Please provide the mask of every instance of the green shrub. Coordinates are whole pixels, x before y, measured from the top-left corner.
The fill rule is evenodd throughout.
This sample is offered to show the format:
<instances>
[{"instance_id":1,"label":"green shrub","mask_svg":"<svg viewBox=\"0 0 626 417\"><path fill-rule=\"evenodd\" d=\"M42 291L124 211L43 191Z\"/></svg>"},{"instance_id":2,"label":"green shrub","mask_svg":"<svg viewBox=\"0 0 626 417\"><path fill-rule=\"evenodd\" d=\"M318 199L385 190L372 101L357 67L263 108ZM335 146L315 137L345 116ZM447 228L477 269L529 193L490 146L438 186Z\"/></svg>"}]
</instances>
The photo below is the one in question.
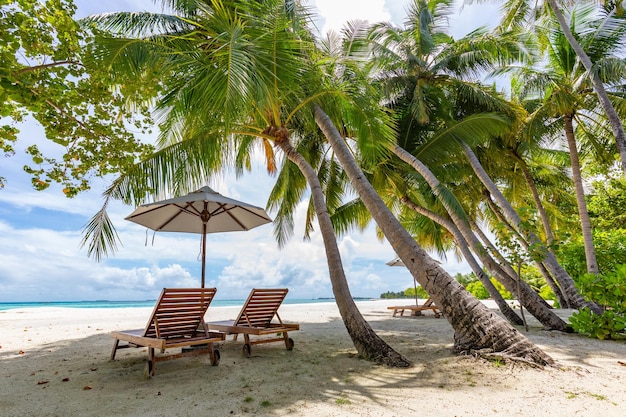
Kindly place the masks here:
<instances>
[{"instance_id":1,"label":"green shrub","mask_svg":"<svg viewBox=\"0 0 626 417\"><path fill-rule=\"evenodd\" d=\"M420 286L418 286L417 289L417 298L425 299L429 298L429 296L427 292ZM409 287L411 288L407 288L404 292L405 297L410 298L415 298L416 296L416 289L413 287Z\"/></svg>"},{"instance_id":2,"label":"green shrub","mask_svg":"<svg viewBox=\"0 0 626 417\"><path fill-rule=\"evenodd\" d=\"M464 288L475 297L479 299L486 299L490 298L490 295L484 286L481 281L476 281L466 284L468 285ZM493 278L491 280L492 283L504 299L512 299L514 298L512 294L506 290L504 286Z\"/></svg>"},{"instance_id":3,"label":"green shrub","mask_svg":"<svg viewBox=\"0 0 626 417\"><path fill-rule=\"evenodd\" d=\"M593 237L596 253L599 271L601 273L609 273L616 270L618 266L626 260L626 229L603 230L594 230ZM570 241L559 246L557 250L557 256L560 263L567 272L576 280L587 272L586 265L584 244L581 236L577 236Z\"/></svg>"},{"instance_id":4,"label":"green shrub","mask_svg":"<svg viewBox=\"0 0 626 417\"><path fill-rule=\"evenodd\" d=\"M595 314L587 307L571 314L570 321L572 327L576 332L587 335L592 338L602 339L622 339L626 338L625 330L626 328L626 316L617 313L611 310L606 311L600 315Z\"/></svg>"},{"instance_id":5,"label":"green shrub","mask_svg":"<svg viewBox=\"0 0 626 417\"><path fill-rule=\"evenodd\" d=\"M490 296L483 284L479 281L474 281L476 282L471 282L466 286L466 290L472 294L475 297L479 299L488 299Z\"/></svg>"},{"instance_id":6,"label":"green shrub","mask_svg":"<svg viewBox=\"0 0 626 417\"><path fill-rule=\"evenodd\" d=\"M491 281L502 296L505 299L510 300L515 298L509 291L508 292L504 286L504 285L492 278Z\"/></svg>"},{"instance_id":7,"label":"green shrub","mask_svg":"<svg viewBox=\"0 0 626 417\"><path fill-rule=\"evenodd\" d=\"M570 322L576 332L600 339L622 339L626 337L626 265L619 265L614 272L596 275L592 274L585 274L579 278L577 285L582 296L597 303L603 307L605 311L601 315L594 314L587 308L574 312L570 318Z\"/></svg>"}]
</instances>

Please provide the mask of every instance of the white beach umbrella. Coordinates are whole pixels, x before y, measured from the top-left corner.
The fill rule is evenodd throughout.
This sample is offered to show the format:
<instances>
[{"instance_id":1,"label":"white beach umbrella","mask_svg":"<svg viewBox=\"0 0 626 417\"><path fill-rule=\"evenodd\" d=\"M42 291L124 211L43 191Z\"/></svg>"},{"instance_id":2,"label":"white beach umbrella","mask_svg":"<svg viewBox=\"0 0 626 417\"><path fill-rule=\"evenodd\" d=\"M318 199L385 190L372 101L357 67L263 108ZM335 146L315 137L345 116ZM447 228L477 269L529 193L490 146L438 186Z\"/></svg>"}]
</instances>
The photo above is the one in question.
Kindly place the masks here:
<instances>
[{"instance_id":1,"label":"white beach umbrella","mask_svg":"<svg viewBox=\"0 0 626 417\"><path fill-rule=\"evenodd\" d=\"M152 203L141 205L129 215L125 219L139 224L156 231L195 233L202 235L202 276L201 285L204 289L205 281L206 243L206 234L233 231L246 231L272 221L264 209L236 200L221 195L206 185L198 190L183 196Z\"/></svg>"}]
</instances>

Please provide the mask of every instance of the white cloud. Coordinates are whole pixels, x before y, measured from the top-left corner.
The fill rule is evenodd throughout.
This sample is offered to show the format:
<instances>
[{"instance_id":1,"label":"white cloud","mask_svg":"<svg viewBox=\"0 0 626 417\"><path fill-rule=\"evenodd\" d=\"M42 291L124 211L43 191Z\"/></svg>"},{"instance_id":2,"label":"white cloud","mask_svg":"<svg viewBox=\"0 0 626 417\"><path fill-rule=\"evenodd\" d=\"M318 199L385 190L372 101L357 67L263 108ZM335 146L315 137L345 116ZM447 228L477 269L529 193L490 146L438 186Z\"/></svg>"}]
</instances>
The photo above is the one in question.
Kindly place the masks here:
<instances>
[{"instance_id":1,"label":"white cloud","mask_svg":"<svg viewBox=\"0 0 626 417\"><path fill-rule=\"evenodd\" d=\"M321 28L321 33L325 33L331 30L340 31L347 21L356 20L365 20L371 23L382 21L389 21L391 16L386 8L384 0L370 0L366 1L360 0L315 0L315 4L320 15L323 16L324 22Z\"/></svg>"}]
</instances>

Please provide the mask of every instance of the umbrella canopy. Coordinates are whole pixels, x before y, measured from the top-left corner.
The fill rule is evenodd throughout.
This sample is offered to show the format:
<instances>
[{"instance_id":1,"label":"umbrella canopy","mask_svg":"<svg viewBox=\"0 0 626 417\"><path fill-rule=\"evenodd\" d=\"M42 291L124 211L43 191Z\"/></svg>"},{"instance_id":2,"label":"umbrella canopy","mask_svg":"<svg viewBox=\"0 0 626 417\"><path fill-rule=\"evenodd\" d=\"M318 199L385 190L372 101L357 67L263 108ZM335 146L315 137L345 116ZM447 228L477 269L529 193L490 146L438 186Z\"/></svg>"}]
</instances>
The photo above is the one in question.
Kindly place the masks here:
<instances>
[{"instance_id":1,"label":"umbrella canopy","mask_svg":"<svg viewBox=\"0 0 626 417\"><path fill-rule=\"evenodd\" d=\"M405 266L403 262L400 258L396 258L386 263L386 265L391 266Z\"/></svg>"},{"instance_id":2,"label":"umbrella canopy","mask_svg":"<svg viewBox=\"0 0 626 417\"><path fill-rule=\"evenodd\" d=\"M404 267L405 265L402 260L398 257L396 257L396 258L386 263L386 265L395 267L396 266L400 266ZM415 297L416 305L420 304L419 303L417 292L417 282L415 278L413 280L415 292Z\"/></svg>"},{"instance_id":3,"label":"umbrella canopy","mask_svg":"<svg viewBox=\"0 0 626 417\"><path fill-rule=\"evenodd\" d=\"M129 215L125 219L139 224L156 231L195 233L202 235L202 287L204 287L205 281L206 246L206 233L214 233L236 231L246 231L258 226L271 222L272 220L262 208L223 196L206 185L198 190L183 196L152 203L141 205Z\"/></svg>"}]
</instances>

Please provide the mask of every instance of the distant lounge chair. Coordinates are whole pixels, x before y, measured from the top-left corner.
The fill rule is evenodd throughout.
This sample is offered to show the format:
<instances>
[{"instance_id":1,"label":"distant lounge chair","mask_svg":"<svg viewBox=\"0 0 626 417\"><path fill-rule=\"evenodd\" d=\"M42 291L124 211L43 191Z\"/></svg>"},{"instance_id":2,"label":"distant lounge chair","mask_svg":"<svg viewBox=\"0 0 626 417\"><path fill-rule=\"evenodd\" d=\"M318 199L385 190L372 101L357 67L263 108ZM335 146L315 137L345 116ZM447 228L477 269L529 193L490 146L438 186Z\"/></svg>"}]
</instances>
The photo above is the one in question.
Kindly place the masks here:
<instances>
[{"instance_id":1,"label":"distant lounge chair","mask_svg":"<svg viewBox=\"0 0 626 417\"><path fill-rule=\"evenodd\" d=\"M147 376L154 376L157 362L188 356L195 356L203 354L210 354L211 365L215 366L219 364L220 356L219 351L214 347L214 343L225 340L225 335L218 333L210 333L204 322L204 316L216 292L216 288L191 288L179 289L163 289L145 329L110 332L115 340L110 360L114 360L118 349L133 347L148 347ZM179 353L162 356L155 356L155 349L160 350L163 354L166 348L186 348ZM124 345L119 345L120 341L129 342Z\"/></svg>"},{"instance_id":2,"label":"distant lounge chair","mask_svg":"<svg viewBox=\"0 0 626 417\"><path fill-rule=\"evenodd\" d=\"M411 312L411 316L421 316L423 311L427 310L431 310L434 314L436 318L440 318L442 314L439 309L429 297L422 305L414 304L416 305L412 305L392 306L386 308L393 311L393 317L396 317L398 313L402 316L404 316L405 309Z\"/></svg>"},{"instance_id":3,"label":"distant lounge chair","mask_svg":"<svg viewBox=\"0 0 626 417\"><path fill-rule=\"evenodd\" d=\"M250 358L252 345L275 342L284 341L287 350L293 350L294 341L288 337L288 332L301 329L299 324L283 323L277 311L286 296L288 289L253 289L241 310L236 320L207 322L208 329L212 331L218 331L234 335L234 341L240 333L244 335L243 355ZM249 336L260 336L252 342ZM277 337L262 337L273 334ZM272 322L275 317L278 322Z\"/></svg>"}]
</instances>

